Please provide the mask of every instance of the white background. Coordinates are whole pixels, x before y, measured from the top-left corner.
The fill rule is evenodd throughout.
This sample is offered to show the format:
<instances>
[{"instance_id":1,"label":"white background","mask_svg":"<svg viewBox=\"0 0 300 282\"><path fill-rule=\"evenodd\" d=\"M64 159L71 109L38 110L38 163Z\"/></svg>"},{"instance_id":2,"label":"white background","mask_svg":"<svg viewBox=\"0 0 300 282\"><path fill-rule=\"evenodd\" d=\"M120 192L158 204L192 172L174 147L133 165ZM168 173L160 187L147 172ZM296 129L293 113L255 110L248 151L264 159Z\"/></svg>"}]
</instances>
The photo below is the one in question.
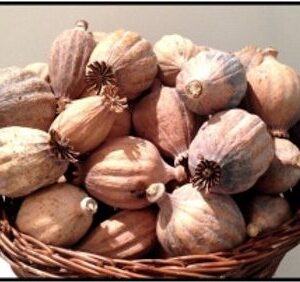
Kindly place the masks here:
<instances>
[{"instance_id":1,"label":"white background","mask_svg":"<svg viewBox=\"0 0 300 282\"><path fill-rule=\"evenodd\" d=\"M24 66L29 63L47 60L47 55L52 41L61 31L72 26L77 19L83 18L89 21L91 30L104 31L108 32L118 28L124 28L138 32L153 43L165 34L178 33L189 38L198 44L205 45L228 51L237 50L246 45L255 45L263 47L270 46L279 49L279 59L283 62L290 65L300 72L300 39L299 30L300 6L181 6L107 6L0 6L0 35L1 41L0 48L1 52L0 67L15 65ZM300 246L289 253L281 264L275 277L300 277L299 259L300 255ZM9 267L0 258L0 277L14 277Z\"/></svg>"}]
</instances>

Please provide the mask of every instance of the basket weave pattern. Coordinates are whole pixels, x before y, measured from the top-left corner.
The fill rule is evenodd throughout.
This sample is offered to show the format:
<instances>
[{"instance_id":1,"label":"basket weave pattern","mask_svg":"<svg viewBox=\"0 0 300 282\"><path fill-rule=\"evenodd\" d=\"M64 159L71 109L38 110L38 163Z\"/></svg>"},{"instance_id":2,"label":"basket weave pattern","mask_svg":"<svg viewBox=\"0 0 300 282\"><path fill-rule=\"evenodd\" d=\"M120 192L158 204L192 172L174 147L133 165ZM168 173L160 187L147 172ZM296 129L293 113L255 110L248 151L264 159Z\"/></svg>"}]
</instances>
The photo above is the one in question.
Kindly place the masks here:
<instances>
[{"instance_id":1,"label":"basket weave pattern","mask_svg":"<svg viewBox=\"0 0 300 282\"><path fill-rule=\"evenodd\" d=\"M34 278L42 277L47 278L81 278L85 277L135 279L164 278L176 279L181 278L206 278L210 279L223 278L241 278L250 277L263 278L272 277L285 254L300 242L300 209L296 212L293 218L275 231L263 234L257 238L249 240L237 248L224 252L213 253L205 255L193 255L177 257L166 259L141 259L135 260L113 259L83 252L46 245L35 239L18 231L10 222L5 206L2 201L1 206L0 229L0 249L4 257L18 276Z\"/></svg>"}]
</instances>

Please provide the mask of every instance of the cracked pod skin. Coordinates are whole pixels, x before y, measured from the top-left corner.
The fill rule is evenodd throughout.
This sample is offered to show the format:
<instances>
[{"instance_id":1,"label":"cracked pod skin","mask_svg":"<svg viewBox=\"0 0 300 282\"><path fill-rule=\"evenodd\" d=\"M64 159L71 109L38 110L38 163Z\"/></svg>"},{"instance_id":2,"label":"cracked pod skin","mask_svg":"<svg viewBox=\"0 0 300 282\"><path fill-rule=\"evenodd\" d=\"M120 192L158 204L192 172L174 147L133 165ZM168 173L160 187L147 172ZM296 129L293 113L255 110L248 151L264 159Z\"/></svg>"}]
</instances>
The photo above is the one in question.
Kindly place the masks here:
<instances>
[{"instance_id":1,"label":"cracked pod skin","mask_svg":"<svg viewBox=\"0 0 300 282\"><path fill-rule=\"evenodd\" d=\"M15 126L19 126L35 128L45 131L47 131L55 117L56 113L56 101L48 83L47 83L38 77L31 71L26 70L16 67L9 67L7 68L0 69L0 127Z\"/></svg>"},{"instance_id":2,"label":"cracked pod skin","mask_svg":"<svg viewBox=\"0 0 300 282\"><path fill-rule=\"evenodd\" d=\"M246 106L246 110L256 114L262 118L268 126L269 129L274 137L284 138L288 138L289 135L287 131L300 120L300 81L299 76L295 70L288 66L281 63L277 60L278 51L274 49L268 48L264 50L264 58L261 64L247 72L247 79L249 83L247 94L245 98Z\"/></svg>"},{"instance_id":3,"label":"cracked pod skin","mask_svg":"<svg viewBox=\"0 0 300 282\"><path fill-rule=\"evenodd\" d=\"M274 138L275 151L275 155L268 170L261 176L255 184L255 189L263 193L268 194L277 194L282 193L287 191L296 185L300 178L300 152L296 145L295 145L290 141L286 139L278 138Z\"/></svg>"},{"instance_id":4,"label":"cracked pod skin","mask_svg":"<svg viewBox=\"0 0 300 282\"><path fill-rule=\"evenodd\" d=\"M176 180L180 183L186 179L186 175L183 167L181 166L174 168L164 162L155 146L149 141L136 137L127 136L114 139L105 143L92 153L90 157L83 164L82 169L85 181L85 185L89 193L97 199L115 208L130 209L139 209L150 205L145 196L145 191L149 185L155 182L159 182L166 183L172 180Z\"/></svg>"},{"instance_id":5,"label":"cracked pod skin","mask_svg":"<svg viewBox=\"0 0 300 282\"><path fill-rule=\"evenodd\" d=\"M176 92L175 88L166 87L161 85L162 84L156 79L149 94L141 99L135 107L133 111L133 124L137 135L150 141L157 147L163 156L170 158L175 159L175 165L180 164L187 156L188 148L200 125L194 113L190 112L186 107Z\"/></svg>"},{"instance_id":6,"label":"cracked pod skin","mask_svg":"<svg viewBox=\"0 0 300 282\"><path fill-rule=\"evenodd\" d=\"M125 107L127 107L125 98L121 99L117 96L117 89L113 86L105 86L104 93L100 96L92 96L72 101L71 103L67 105L66 109L58 115L52 124L49 130L55 130L62 136L68 140L73 149L81 154L86 153L95 149L102 143L104 142L112 128L118 114L122 112Z\"/></svg>"},{"instance_id":7,"label":"cracked pod skin","mask_svg":"<svg viewBox=\"0 0 300 282\"><path fill-rule=\"evenodd\" d=\"M187 184L174 190L173 194L165 193L163 184L154 184L147 189L147 197L150 202L156 202L160 209L157 222L156 231L159 242L169 256L175 256L199 254L204 254L227 250L239 245L246 239L246 227L244 219L237 205L230 196L198 191L192 187L192 184Z\"/></svg>"},{"instance_id":8,"label":"cracked pod skin","mask_svg":"<svg viewBox=\"0 0 300 282\"><path fill-rule=\"evenodd\" d=\"M257 116L240 109L231 109L214 115L206 122L201 127L189 148L189 158L188 162L193 184L198 189L205 189L211 192L223 194L233 194L245 191L252 187L259 177L264 174L270 165L274 155L274 146L272 138L268 132L265 123Z\"/></svg>"},{"instance_id":9,"label":"cracked pod skin","mask_svg":"<svg viewBox=\"0 0 300 282\"><path fill-rule=\"evenodd\" d=\"M176 89L182 99L186 105L188 109L200 115L206 115L213 114L222 110L233 108L239 105L246 93L247 86L246 73L243 66L237 57L228 53L216 50L202 51L183 65L181 70L176 79Z\"/></svg>"},{"instance_id":10,"label":"cracked pod skin","mask_svg":"<svg viewBox=\"0 0 300 282\"><path fill-rule=\"evenodd\" d=\"M259 194L252 197L248 202L246 207L245 216L247 219L247 234L251 237L255 237L260 234L272 230L274 230L287 221L292 217L292 213L291 209L287 200L277 195L267 195Z\"/></svg>"},{"instance_id":11,"label":"cracked pod skin","mask_svg":"<svg viewBox=\"0 0 300 282\"><path fill-rule=\"evenodd\" d=\"M140 94L150 86L157 72L157 60L152 48L152 44L135 32L127 31L122 29L108 34L97 45L90 56L88 65L86 69L86 77L89 88L94 89L99 93L100 93L102 87L108 84L116 84L120 90L120 95L130 100L137 98Z\"/></svg>"},{"instance_id":12,"label":"cracked pod skin","mask_svg":"<svg viewBox=\"0 0 300 282\"><path fill-rule=\"evenodd\" d=\"M63 154L64 148L58 146L51 135L41 130L23 127L8 127L0 129L0 194L6 196L13 198L25 196L40 188L53 183L57 181L60 176L62 176L67 169L69 163Z\"/></svg>"},{"instance_id":13,"label":"cracked pod skin","mask_svg":"<svg viewBox=\"0 0 300 282\"><path fill-rule=\"evenodd\" d=\"M183 64L193 57L197 55L201 51L206 49L201 48L196 45L190 40L181 36L178 34L173 34L171 35L166 35L156 42L153 48L157 58L159 68L158 72L158 76L164 85L171 87L175 87L176 83L176 78L181 69Z\"/></svg>"},{"instance_id":14,"label":"cracked pod skin","mask_svg":"<svg viewBox=\"0 0 300 282\"><path fill-rule=\"evenodd\" d=\"M52 88L56 97L61 98L75 99L79 97L86 87L85 76L85 68L91 54L96 45L92 34L87 31L88 23L82 20L79 20L73 29L70 29L63 32L55 39L51 46L48 64L49 66L49 74Z\"/></svg>"},{"instance_id":15,"label":"cracked pod skin","mask_svg":"<svg viewBox=\"0 0 300 282\"><path fill-rule=\"evenodd\" d=\"M81 189L67 183L61 183L59 184L54 184L36 192L26 197L21 206L16 219L16 224L19 230L24 233L30 235L44 243L57 246L69 246L75 243L87 232L93 221L93 215L97 209L97 202L91 198Z\"/></svg>"},{"instance_id":16,"label":"cracked pod skin","mask_svg":"<svg viewBox=\"0 0 300 282\"><path fill-rule=\"evenodd\" d=\"M146 209L136 210L122 210L108 219L102 222L89 233L80 244L78 248L81 251L89 252L112 258L127 259L133 259L140 258L152 249L157 244L156 233L156 214L153 209L147 208Z\"/></svg>"}]
</instances>

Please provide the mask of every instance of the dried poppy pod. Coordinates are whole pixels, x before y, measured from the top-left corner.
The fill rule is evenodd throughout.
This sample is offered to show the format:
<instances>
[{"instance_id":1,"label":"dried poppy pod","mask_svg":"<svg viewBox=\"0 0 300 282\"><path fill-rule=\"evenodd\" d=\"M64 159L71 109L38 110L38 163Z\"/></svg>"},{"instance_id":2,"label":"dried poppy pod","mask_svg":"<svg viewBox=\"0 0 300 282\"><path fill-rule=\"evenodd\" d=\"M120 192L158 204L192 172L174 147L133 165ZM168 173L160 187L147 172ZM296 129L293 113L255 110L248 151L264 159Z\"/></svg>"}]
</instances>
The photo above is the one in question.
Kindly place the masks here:
<instances>
[{"instance_id":1,"label":"dried poppy pod","mask_svg":"<svg viewBox=\"0 0 300 282\"><path fill-rule=\"evenodd\" d=\"M247 46L233 53L236 57L238 57L240 61L244 67L246 71L247 71L252 68L259 65L263 60L264 56L264 49L254 46Z\"/></svg>"},{"instance_id":2,"label":"dried poppy pod","mask_svg":"<svg viewBox=\"0 0 300 282\"><path fill-rule=\"evenodd\" d=\"M191 184L187 184L175 190L172 194L166 193L164 185L160 183L156 183L151 185L146 191L148 201L157 203L160 209L157 222L156 231L158 239L160 243L169 256L176 256L198 254L203 254L231 249L244 241L246 237L246 226L242 215L237 205L230 196L211 193L207 194L194 189Z\"/></svg>"},{"instance_id":3,"label":"dried poppy pod","mask_svg":"<svg viewBox=\"0 0 300 282\"><path fill-rule=\"evenodd\" d=\"M251 237L256 237L261 233L269 231L274 230L284 223L292 217L292 213L289 205L287 201L283 198L279 196L263 195L255 195L248 201L248 205L246 207L246 213L245 215L247 219L247 234Z\"/></svg>"},{"instance_id":4,"label":"dried poppy pod","mask_svg":"<svg viewBox=\"0 0 300 282\"><path fill-rule=\"evenodd\" d=\"M45 81L49 83L50 83L49 71L48 64L46 63L41 62L37 62L37 63L28 64L28 65L24 67L24 70L32 71L34 73L39 77Z\"/></svg>"},{"instance_id":5,"label":"dried poppy pod","mask_svg":"<svg viewBox=\"0 0 300 282\"><path fill-rule=\"evenodd\" d=\"M85 69L89 58L96 44L91 33L87 31L88 23L83 20L79 20L73 29L66 30L55 39L51 47L49 58L49 74L52 87L56 97L58 98L62 97L62 101L65 98L74 99L80 96L86 87L85 78Z\"/></svg>"},{"instance_id":6,"label":"dried poppy pod","mask_svg":"<svg viewBox=\"0 0 300 282\"><path fill-rule=\"evenodd\" d=\"M178 34L164 35L160 40L155 43L153 49L157 57L158 63L159 68L158 73L160 79L164 85L174 87L176 83L176 78L178 74L181 70L183 64L196 55L201 51L199 50L205 50L204 47L200 48L196 45L190 40L181 36Z\"/></svg>"},{"instance_id":7,"label":"dried poppy pod","mask_svg":"<svg viewBox=\"0 0 300 282\"><path fill-rule=\"evenodd\" d=\"M78 250L93 253L112 258L129 259L140 258L154 247L157 241L156 238L156 214L153 209L146 208L148 209L134 210L123 210L117 213L108 219L102 222L89 233L80 244Z\"/></svg>"},{"instance_id":8,"label":"dried poppy pod","mask_svg":"<svg viewBox=\"0 0 300 282\"><path fill-rule=\"evenodd\" d=\"M102 96L93 96L81 99L75 100L68 104L65 110L59 114L52 124L50 129L57 131L60 135L69 140L71 146L77 151L82 154L92 150L99 146L105 139L108 135L112 127L117 115L123 111L123 109L127 107L126 98L119 98L117 87L109 85L104 88Z\"/></svg>"},{"instance_id":9,"label":"dried poppy pod","mask_svg":"<svg viewBox=\"0 0 300 282\"><path fill-rule=\"evenodd\" d=\"M279 138L274 138L275 151L275 155L268 170L259 178L254 187L261 192L268 194L276 194L288 191L291 188L295 186L300 179L300 152L298 148L293 143L288 140Z\"/></svg>"},{"instance_id":10,"label":"dried poppy pod","mask_svg":"<svg viewBox=\"0 0 300 282\"><path fill-rule=\"evenodd\" d=\"M53 183L57 181L60 176L62 176L67 169L69 162L76 162L77 153L73 151L66 141L60 137L57 133L53 131L49 134L41 130L23 127L8 127L0 129L0 195L8 196L12 198L25 196L36 190Z\"/></svg>"},{"instance_id":11,"label":"dried poppy pod","mask_svg":"<svg viewBox=\"0 0 300 282\"><path fill-rule=\"evenodd\" d=\"M207 115L215 113L219 111L236 107L245 95L247 87L246 73L242 65L237 57L228 53L216 50L210 50L201 52L182 66L182 69L178 75L176 81L176 89L185 103L188 109L200 115Z\"/></svg>"},{"instance_id":12,"label":"dried poppy pod","mask_svg":"<svg viewBox=\"0 0 300 282\"><path fill-rule=\"evenodd\" d=\"M16 220L16 224L19 230L24 233L30 235L44 243L59 246L69 246L79 241L88 230L92 223L93 215L97 210L97 202L91 198L81 189L67 183L62 183L49 186L26 197L19 210Z\"/></svg>"},{"instance_id":13,"label":"dried poppy pod","mask_svg":"<svg viewBox=\"0 0 300 282\"><path fill-rule=\"evenodd\" d=\"M279 137L288 138L288 129L295 125L300 118L300 80L296 71L290 67L281 63L276 59L278 52L274 49L269 48L264 50L264 58L261 64L254 68L251 68L247 73L247 78L249 85L246 97L246 109L258 115L264 120L274 137Z\"/></svg>"},{"instance_id":14,"label":"dried poppy pod","mask_svg":"<svg viewBox=\"0 0 300 282\"><path fill-rule=\"evenodd\" d=\"M200 125L197 121L195 114L188 110L176 92L175 88L165 87L156 79L149 94L141 99L135 107L133 113L133 123L135 131L137 135L150 141L157 147L163 156L175 159L175 165L180 164L186 157L187 159L188 148Z\"/></svg>"},{"instance_id":15,"label":"dried poppy pod","mask_svg":"<svg viewBox=\"0 0 300 282\"><path fill-rule=\"evenodd\" d=\"M150 43L138 34L134 32L123 30L118 30L107 35L95 48L90 57L86 70L86 80L90 89L95 89L99 93L101 92L101 88L108 84L116 84L120 90L120 95L129 99L130 100L137 98L142 92L150 86L157 72L157 60Z\"/></svg>"},{"instance_id":16,"label":"dried poppy pod","mask_svg":"<svg viewBox=\"0 0 300 282\"><path fill-rule=\"evenodd\" d=\"M155 146L150 142L140 138L127 136L114 139L107 142L94 151L84 164L82 169L85 180L85 185L89 193L99 200L113 207L127 209L139 209L150 205L145 196L145 191L149 185L155 182L159 182L166 183L172 180L176 180L182 182L186 180L185 169L181 166L174 168L164 162Z\"/></svg>"},{"instance_id":17,"label":"dried poppy pod","mask_svg":"<svg viewBox=\"0 0 300 282\"><path fill-rule=\"evenodd\" d=\"M106 139L107 140L119 137L128 136L130 135L132 124L132 116L131 111L127 108L125 108L122 112L117 115L110 131Z\"/></svg>"},{"instance_id":18,"label":"dried poppy pod","mask_svg":"<svg viewBox=\"0 0 300 282\"><path fill-rule=\"evenodd\" d=\"M101 40L102 42L103 38L108 34L104 32L94 31L96 32L92 32L92 33L94 40L96 43L97 45Z\"/></svg>"},{"instance_id":19,"label":"dried poppy pod","mask_svg":"<svg viewBox=\"0 0 300 282\"><path fill-rule=\"evenodd\" d=\"M199 190L205 189L211 192L226 194L233 194L245 191L252 187L257 180L268 168L274 156L274 146L272 138L268 132L265 123L257 116L240 109L231 109L214 115L202 125L189 148L189 167L192 177L193 186Z\"/></svg>"},{"instance_id":20,"label":"dried poppy pod","mask_svg":"<svg viewBox=\"0 0 300 282\"><path fill-rule=\"evenodd\" d=\"M9 68L0 69L0 127L15 126L21 126L35 128L42 130L47 131L55 117L56 113L56 103L55 98L48 84L40 78L36 76L33 72L16 67L7 67Z\"/></svg>"}]
</instances>

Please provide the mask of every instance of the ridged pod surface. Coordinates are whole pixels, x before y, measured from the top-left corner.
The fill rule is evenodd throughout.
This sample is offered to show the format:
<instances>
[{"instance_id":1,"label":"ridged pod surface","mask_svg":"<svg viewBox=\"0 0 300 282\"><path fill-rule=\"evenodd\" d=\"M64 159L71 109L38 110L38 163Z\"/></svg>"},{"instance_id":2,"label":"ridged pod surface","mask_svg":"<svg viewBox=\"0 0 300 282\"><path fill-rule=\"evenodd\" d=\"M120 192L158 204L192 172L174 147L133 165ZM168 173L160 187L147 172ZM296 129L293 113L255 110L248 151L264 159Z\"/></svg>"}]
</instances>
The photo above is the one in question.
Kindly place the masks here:
<instances>
[{"instance_id":1,"label":"ridged pod surface","mask_svg":"<svg viewBox=\"0 0 300 282\"><path fill-rule=\"evenodd\" d=\"M300 152L296 145L286 139L274 138L275 151L275 155L268 170L261 176L255 184L255 189L256 189L263 193L269 194L276 194L288 191L290 189L296 185L300 178Z\"/></svg>"},{"instance_id":2,"label":"ridged pod surface","mask_svg":"<svg viewBox=\"0 0 300 282\"><path fill-rule=\"evenodd\" d=\"M156 236L156 213L151 209L144 209L140 210L124 210L119 212L108 219L102 222L87 235L79 246L78 249L82 251L89 252L112 258L129 259L140 258L154 247L157 241Z\"/></svg>"},{"instance_id":3,"label":"ridged pod surface","mask_svg":"<svg viewBox=\"0 0 300 282\"><path fill-rule=\"evenodd\" d=\"M115 121L118 114L122 112L125 107L127 107L126 100L125 98L120 99L118 96L117 87L109 85L111 86L106 86L101 96L92 96L81 99L75 100L68 104L65 110L58 115L52 124L50 128L58 132L60 136L62 136L68 140L73 149L81 154L83 154L92 150L99 146L107 137Z\"/></svg>"},{"instance_id":4,"label":"ridged pod surface","mask_svg":"<svg viewBox=\"0 0 300 282\"><path fill-rule=\"evenodd\" d=\"M47 131L55 117L56 113L56 103L55 98L50 88L49 84L38 77L31 71L26 70L16 67L10 67L6 68L0 69L0 127L17 126L31 127Z\"/></svg>"},{"instance_id":5,"label":"ridged pod surface","mask_svg":"<svg viewBox=\"0 0 300 282\"><path fill-rule=\"evenodd\" d=\"M228 53L216 50L202 51L183 65L181 70L176 79L176 89L185 103L188 109L200 115L207 115L215 113L219 111L236 107L245 95L247 87L246 73L243 66L237 57Z\"/></svg>"},{"instance_id":6,"label":"ridged pod surface","mask_svg":"<svg viewBox=\"0 0 300 282\"><path fill-rule=\"evenodd\" d=\"M36 190L53 183L57 181L59 177L63 175L68 166L68 157L72 155L72 151L70 151L67 145L54 134L50 135L42 130L23 127L7 127L0 129L0 194L6 196L13 198L18 197L25 196Z\"/></svg>"},{"instance_id":7,"label":"ridged pod surface","mask_svg":"<svg viewBox=\"0 0 300 282\"><path fill-rule=\"evenodd\" d=\"M265 122L271 131L273 136L288 138L288 130L300 120L300 78L296 71L290 67L281 63L276 59L278 52L274 49L269 49L264 50L264 58L261 64L247 72L247 78L249 85L246 97L246 110L247 110L260 116Z\"/></svg>"},{"instance_id":8,"label":"ridged pod surface","mask_svg":"<svg viewBox=\"0 0 300 282\"><path fill-rule=\"evenodd\" d=\"M200 125L194 113L190 112L186 107L176 92L175 88L166 87L161 85L162 84L156 79L149 94L141 99L136 105L133 111L133 125L137 135L150 141L157 147L163 156L175 159L175 165L179 164L187 155L188 148L196 133Z\"/></svg>"},{"instance_id":9,"label":"ridged pod surface","mask_svg":"<svg viewBox=\"0 0 300 282\"><path fill-rule=\"evenodd\" d=\"M40 62L36 62L38 63L33 63L28 65L24 67L24 70L32 71L34 73L39 77L45 81L49 83L50 83L49 71L48 64L46 63Z\"/></svg>"},{"instance_id":10,"label":"ridged pod surface","mask_svg":"<svg viewBox=\"0 0 300 282\"><path fill-rule=\"evenodd\" d=\"M91 155L83 165L83 173L85 177L85 184L89 193L99 200L107 204L117 208L130 209L139 209L150 205L145 196L145 191L150 184L157 182L167 183L171 180L177 180L181 182L187 178L183 167L179 166L174 168L164 162L155 146L149 141L136 137L127 136L114 139L105 143L96 150Z\"/></svg>"},{"instance_id":11,"label":"ridged pod surface","mask_svg":"<svg viewBox=\"0 0 300 282\"><path fill-rule=\"evenodd\" d=\"M283 198L279 196L264 195L256 195L249 199L248 205L246 207L247 229L247 232L250 237L255 237L261 233L269 231L274 230L284 223L292 217L292 213L289 205L287 201Z\"/></svg>"},{"instance_id":12,"label":"ridged pod surface","mask_svg":"<svg viewBox=\"0 0 300 282\"><path fill-rule=\"evenodd\" d=\"M87 232L93 221L93 215L97 210L97 202L91 198L81 189L75 186L65 183L60 183L49 186L26 197L21 206L17 215L16 224L19 230L24 233L30 235L44 243L59 246L69 246L75 243Z\"/></svg>"},{"instance_id":13,"label":"ridged pod surface","mask_svg":"<svg viewBox=\"0 0 300 282\"><path fill-rule=\"evenodd\" d=\"M90 56L89 63L86 70L86 77L88 85L91 89L95 89L100 93L102 86L109 84L116 84L120 90L120 95L125 97L131 100L136 98L145 90L150 86L157 72L157 60L150 43L135 32L127 31L123 29L110 33L99 42Z\"/></svg>"},{"instance_id":14,"label":"ridged pod surface","mask_svg":"<svg viewBox=\"0 0 300 282\"><path fill-rule=\"evenodd\" d=\"M247 71L254 67L259 65L263 60L265 50L255 46L246 46L243 48L233 53L240 61L244 67L246 71Z\"/></svg>"},{"instance_id":15,"label":"ridged pod surface","mask_svg":"<svg viewBox=\"0 0 300 282\"><path fill-rule=\"evenodd\" d=\"M91 33L87 31L88 25L86 21L80 20L76 22L76 26L72 29L67 30L58 35L52 44L49 57L49 75L54 93L57 98L62 97L72 99L79 97L86 87L85 76L85 68L91 54L96 44Z\"/></svg>"},{"instance_id":16,"label":"ridged pod surface","mask_svg":"<svg viewBox=\"0 0 300 282\"><path fill-rule=\"evenodd\" d=\"M232 109L230 110L221 112L214 115L202 125L189 148L189 169L191 173L193 185L200 190L203 189L213 192L225 194L233 194L245 191L252 187L259 177L265 173L269 166L274 156L274 146L272 138L268 132L265 123L257 116L240 109Z\"/></svg>"},{"instance_id":17,"label":"ridged pod surface","mask_svg":"<svg viewBox=\"0 0 300 282\"><path fill-rule=\"evenodd\" d=\"M211 193L200 192L193 188L191 183L174 190L172 194L166 193L164 185L160 184L152 184L146 191L149 202L156 202L160 209L158 217L156 229L158 240L168 255L175 256L199 254L203 254L228 250L242 243L246 237L246 226L242 215L238 207L230 196Z\"/></svg>"},{"instance_id":18,"label":"ridged pod surface","mask_svg":"<svg viewBox=\"0 0 300 282\"><path fill-rule=\"evenodd\" d=\"M158 63L159 68L158 73L160 79L165 86L175 87L176 83L176 78L181 69L183 64L193 57L199 53L201 49L189 39L185 38L178 34L173 34L171 35L166 35L156 42L153 49L157 57Z\"/></svg>"}]
</instances>

